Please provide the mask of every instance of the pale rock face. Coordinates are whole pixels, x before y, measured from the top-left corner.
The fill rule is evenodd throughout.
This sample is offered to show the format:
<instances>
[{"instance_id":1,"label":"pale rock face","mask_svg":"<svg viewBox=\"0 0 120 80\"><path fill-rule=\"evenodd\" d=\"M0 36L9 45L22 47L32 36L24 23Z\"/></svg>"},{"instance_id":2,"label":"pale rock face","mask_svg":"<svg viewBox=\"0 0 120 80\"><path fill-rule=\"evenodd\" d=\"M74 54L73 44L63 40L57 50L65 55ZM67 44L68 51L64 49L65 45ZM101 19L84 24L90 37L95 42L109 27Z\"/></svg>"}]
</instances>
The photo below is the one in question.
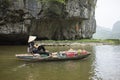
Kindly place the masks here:
<instances>
[{"instance_id":1,"label":"pale rock face","mask_svg":"<svg viewBox=\"0 0 120 80\"><path fill-rule=\"evenodd\" d=\"M74 17L85 18L89 18L88 9L87 7L88 3L87 5L88 0L68 0L68 2L66 6L66 9L69 14L70 17Z\"/></svg>"},{"instance_id":2,"label":"pale rock face","mask_svg":"<svg viewBox=\"0 0 120 80\"><path fill-rule=\"evenodd\" d=\"M40 38L51 39L57 39L55 40L62 39L78 39L87 38L91 38L96 29L95 10L96 0L68 0L64 3L66 4L55 2L41 2L38 0L9 0L9 4L8 2L7 5L10 5L4 9L4 12L2 6L6 6L4 5L0 6L0 11L3 11L1 12L0 13L0 35L4 34L8 34L7 35L9 39L9 35L12 34L15 36L18 34L24 33L26 35L36 35ZM1 5L4 0L3 0L0 3Z\"/></svg>"}]
</instances>

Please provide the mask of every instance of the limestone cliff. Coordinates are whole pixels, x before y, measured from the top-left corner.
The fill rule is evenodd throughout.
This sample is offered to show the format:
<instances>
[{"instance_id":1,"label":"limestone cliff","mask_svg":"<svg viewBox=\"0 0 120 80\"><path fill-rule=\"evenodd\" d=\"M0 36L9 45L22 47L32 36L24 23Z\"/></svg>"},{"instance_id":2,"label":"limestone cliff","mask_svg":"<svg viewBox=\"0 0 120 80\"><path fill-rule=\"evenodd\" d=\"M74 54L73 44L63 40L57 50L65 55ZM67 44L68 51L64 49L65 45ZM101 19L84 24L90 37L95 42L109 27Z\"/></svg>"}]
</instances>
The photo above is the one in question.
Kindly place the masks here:
<instances>
[{"instance_id":1,"label":"limestone cliff","mask_svg":"<svg viewBox=\"0 0 120 80\"><path fill-rule=\"evenodd\" d=\"M0 3L0 41L23 41L23 42L27 40L29 34L30 35L37 35L39 39L51 39L58 40L71 39L76 39L91 38L96 28L95 13L95 9L96 1L98 0L65 0L65 2L63 3L55 1L47 1L47 2L43 0L1 0Z\"/></svg>"}]
</instances>

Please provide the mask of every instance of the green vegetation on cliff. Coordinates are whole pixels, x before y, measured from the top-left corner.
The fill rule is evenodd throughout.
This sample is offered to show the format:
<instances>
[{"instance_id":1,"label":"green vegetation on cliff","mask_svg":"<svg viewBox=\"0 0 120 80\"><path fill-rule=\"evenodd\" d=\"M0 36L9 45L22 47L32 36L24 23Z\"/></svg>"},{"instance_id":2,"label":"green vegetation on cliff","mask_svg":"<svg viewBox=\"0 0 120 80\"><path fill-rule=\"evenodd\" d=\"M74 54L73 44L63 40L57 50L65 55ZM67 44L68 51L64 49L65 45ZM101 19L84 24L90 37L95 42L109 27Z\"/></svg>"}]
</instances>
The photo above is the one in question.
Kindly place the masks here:
<instances>
[{"instance_id":1,"label":"green vegetation on cliff","mask_svg":"<svg viewBox=\"0 0 120 80\"><path fill-rule=\"evenodd\" d=\"M39 1L45 2L52 1L56 1L61 3L65 3L66 0L41 0Z\"/></svg>"}]
</instances>

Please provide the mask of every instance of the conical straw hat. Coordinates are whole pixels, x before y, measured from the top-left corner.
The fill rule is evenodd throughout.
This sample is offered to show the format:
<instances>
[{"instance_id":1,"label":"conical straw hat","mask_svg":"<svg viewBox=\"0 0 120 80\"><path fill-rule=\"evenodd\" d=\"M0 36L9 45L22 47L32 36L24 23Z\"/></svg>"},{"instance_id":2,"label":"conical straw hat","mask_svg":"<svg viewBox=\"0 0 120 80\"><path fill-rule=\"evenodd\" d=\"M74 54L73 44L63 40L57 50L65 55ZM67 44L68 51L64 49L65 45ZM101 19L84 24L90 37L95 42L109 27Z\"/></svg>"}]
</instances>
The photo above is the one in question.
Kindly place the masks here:
<instances>
[{"instance_id":1,"label":"conical straw hat","mask_svg":"<svg viewBox=\"0 0 120 80\"><path fill-rule=\"evenodd\" d=\"M36 38L36 36L29 36L28 42L31 42L35 40Z\"/></svg>"}]
</instances>

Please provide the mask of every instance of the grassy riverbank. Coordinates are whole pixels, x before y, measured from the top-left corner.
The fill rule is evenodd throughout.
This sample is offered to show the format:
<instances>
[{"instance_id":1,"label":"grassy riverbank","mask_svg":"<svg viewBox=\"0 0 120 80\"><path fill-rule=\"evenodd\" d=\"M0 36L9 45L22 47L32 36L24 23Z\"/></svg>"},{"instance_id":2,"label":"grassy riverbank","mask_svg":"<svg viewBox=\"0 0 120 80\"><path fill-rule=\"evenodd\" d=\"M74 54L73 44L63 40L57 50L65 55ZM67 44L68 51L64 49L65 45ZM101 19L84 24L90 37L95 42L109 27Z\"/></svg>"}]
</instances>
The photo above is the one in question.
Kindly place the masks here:
<instances>
[{"instance_id":1,"label":"grassy riverbank","mask_svg":"<svg viewBox=\"0 0 120 80\"><path fill-rule=\"evenodd\" d=\"M120 44L120 40L116 39L108 39L104 40L98 39L84 39L80 40L56 40L58 41L54 40L48 40L36 41L42 44L43 45L64 45L62 46L71 45L115 45Z\"/></svg>"}]
</instances>

